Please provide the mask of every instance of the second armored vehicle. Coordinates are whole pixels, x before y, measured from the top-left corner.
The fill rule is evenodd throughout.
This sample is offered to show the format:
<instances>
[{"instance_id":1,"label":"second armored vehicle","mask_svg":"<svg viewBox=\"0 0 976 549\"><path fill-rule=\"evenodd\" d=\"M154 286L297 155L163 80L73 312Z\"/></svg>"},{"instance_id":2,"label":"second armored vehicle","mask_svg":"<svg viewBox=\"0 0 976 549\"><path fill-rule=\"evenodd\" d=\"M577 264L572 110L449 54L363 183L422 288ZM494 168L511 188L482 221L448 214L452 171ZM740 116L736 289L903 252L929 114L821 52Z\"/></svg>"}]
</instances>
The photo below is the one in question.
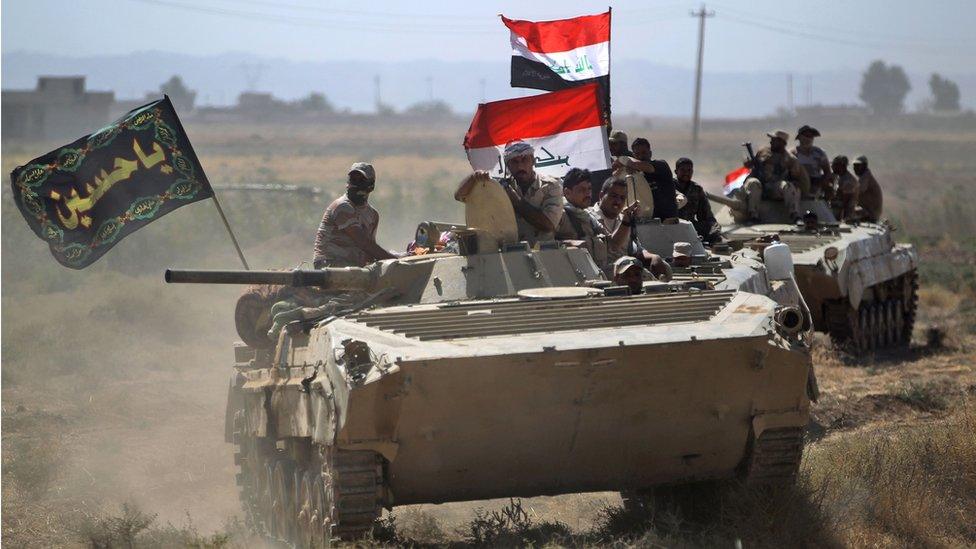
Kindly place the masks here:
<instances>
[{"instance_id":1,"label":"second armored vehicle","mask_svg":"<svg viewBox=\"0 0 976 549\"><path fill-rule=\"evenodd\" d=\"M857 354L864 354L881 348L907 346L910 342L916 311L918 282L916 253L912 245L895 242L891 227L886 224L839 222L824 200L802 199L800 209L809 213L802 224L791 223L783 201L762 200L759 223L748 223L736 209L742 207L738 201L709 194L712 200L724 205L715 216L723 226L723 235L736 247L751 247L758 250L775 241L788 244L792 252L797 284L810 309L814 327Z\"/></svg>"}]
</instances>

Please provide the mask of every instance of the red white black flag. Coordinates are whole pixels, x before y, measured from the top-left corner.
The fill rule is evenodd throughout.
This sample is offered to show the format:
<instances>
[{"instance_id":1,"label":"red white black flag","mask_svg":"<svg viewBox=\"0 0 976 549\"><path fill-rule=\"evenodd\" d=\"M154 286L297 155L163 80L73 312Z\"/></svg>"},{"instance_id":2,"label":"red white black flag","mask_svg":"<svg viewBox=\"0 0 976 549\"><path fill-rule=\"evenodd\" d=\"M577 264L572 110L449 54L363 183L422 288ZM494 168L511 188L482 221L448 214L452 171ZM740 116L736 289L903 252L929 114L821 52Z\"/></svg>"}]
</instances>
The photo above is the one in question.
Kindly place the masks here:
<instances>
[{"instance_id":1,"label":"red white black flag","mask_svg":"<svg viewBox=\"0 0 976 549\"><path fill-rule=\"evenodd\" d=\"M533 145L535 152L535 170L540 173L560 177L573 167L595 170L609 169L610 164L608 142L601 115L597 84L591 83L569 89L540 95L480 104L464 139L464 146L470 163L475 170L485 170L496 176L504 175L503 149L510 142L521 140Z\"/></svg>"},{"instance_id":2,"label":"red white black flag","mask_svg":"<svg viewBox=\"0 0 976 549\"><path fill-rule=\"evenodd\" d=\"M503 23L510 29L512 50L511 86L556 91L594 82L600 85L600 96L605 112L609 114L610 33L611 11L605 13L560 20L539 22L509 19L502 16Z\"/></svg>"}]
</instances>

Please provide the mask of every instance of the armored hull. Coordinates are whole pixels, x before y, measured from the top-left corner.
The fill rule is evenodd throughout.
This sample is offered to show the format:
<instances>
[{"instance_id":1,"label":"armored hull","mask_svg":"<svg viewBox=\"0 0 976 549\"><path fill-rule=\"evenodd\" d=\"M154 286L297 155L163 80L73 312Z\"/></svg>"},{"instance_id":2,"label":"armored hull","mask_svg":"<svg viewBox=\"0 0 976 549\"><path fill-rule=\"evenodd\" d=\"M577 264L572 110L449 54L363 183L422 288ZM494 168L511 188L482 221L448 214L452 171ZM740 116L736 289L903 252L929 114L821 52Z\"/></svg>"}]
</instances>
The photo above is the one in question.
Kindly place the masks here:
<instances>
[{"instance_id":1,"label":"armored hull","mask_svg":"<svg viewBox=\"0 0 976 549\"><path fill-rule=\"evenodd\" d=\"M746 224L737 222L725 207L717 216L723 225L725 237L735 245L760 249L773 239L788 244L792 251L797 284L810 309L815 328L830 335L835 341L860 354L887 347L905 346L909 343L914 322L917 298L917 254L911 244L900 244L894 241L891 228L884 224L864 223L851 224L837 222L823 201L803 200L800 209L815 212L820 220L816 227L809 228L783 222L782 203L764 202L761 217L771 223Z\"/></svg>"},{"instance_id":2,"label":"armored hull","mask_svg":"<svg viewBox=\"0 0 976 549\"><path fill-rule=\"evenodd\" d=\"M613 490L632 492L660 485L736 477L757 482L793 482L802 452L802 430L809 418L810 357L799 330L778 320L784 306L766 295L681 281L647 287L652 292L629 296L602 289L601 274L585 250L560 248L532 251L522 249L469 256L445 255L382 262L368 270L372 275L344 273L335 280L372 278L372 289L398 288L397 296L383 304L284 330L273 348L258 349L239 344L228 406L228 439L238 445L239 478L245 510L269 535L302 546L319 546L331 539L361 536L384 509L398 505Z\"/></svg>"}]
</instances>

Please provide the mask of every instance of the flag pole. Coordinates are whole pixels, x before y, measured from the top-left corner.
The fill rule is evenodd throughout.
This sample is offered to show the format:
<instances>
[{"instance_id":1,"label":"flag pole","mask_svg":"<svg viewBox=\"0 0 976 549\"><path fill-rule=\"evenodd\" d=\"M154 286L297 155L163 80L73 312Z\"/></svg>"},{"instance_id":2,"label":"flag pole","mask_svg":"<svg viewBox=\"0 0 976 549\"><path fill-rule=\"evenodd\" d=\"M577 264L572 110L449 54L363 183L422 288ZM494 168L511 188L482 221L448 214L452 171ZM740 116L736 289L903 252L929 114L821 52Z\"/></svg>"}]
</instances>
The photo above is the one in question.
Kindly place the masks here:
<instances>
[{"instance_id":1,"label":"flag pole","mask_svg":"<svg viewBox=\"0 0 976 549\"><path fill-rule=\"evenodd\" d=\"M250 270L249 266L235 235L221 207L216 195L214 191L211 197L219 215L230 237L238 255L245 269L246 270Z\"/></svg>"}]
</instances>

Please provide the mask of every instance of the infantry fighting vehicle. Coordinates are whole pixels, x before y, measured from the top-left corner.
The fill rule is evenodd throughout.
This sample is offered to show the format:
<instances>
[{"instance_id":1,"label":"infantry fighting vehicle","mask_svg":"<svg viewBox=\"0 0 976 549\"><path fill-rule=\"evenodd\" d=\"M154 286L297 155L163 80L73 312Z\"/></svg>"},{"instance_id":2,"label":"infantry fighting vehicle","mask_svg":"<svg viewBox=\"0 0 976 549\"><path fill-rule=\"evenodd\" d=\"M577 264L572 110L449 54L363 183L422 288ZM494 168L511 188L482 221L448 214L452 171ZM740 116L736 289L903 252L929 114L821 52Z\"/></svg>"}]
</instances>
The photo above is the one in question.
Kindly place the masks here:
<instances>
[{"instance_id":1,"label":"infantry fighting vehicle","mask_svg":"<svg viewBox=\"0 0 976 549\"><path fill-rule=\"evenodd\" d=\"M825 201L818 199L803 199L799 210L808 213L800 223L792 223L782 201L762 200L758 223L748 222L743 214L744 205L741 201L709 194L710 199L722 205L715 217L723 227L723 235L735 248L744 247L760 250L776 240L789 245L793 255L796 282L809 307L815 329L829 334L833 340L857 354L864 354L881 348L907 346L910 342L917 304L917 255L912 245L895 243L890 225L864 222L851 224L839 222Z\"/></svg>"},{"instance_id":2,"label":"infantry fighting vehicle","mask_svg":"<svg viewBox=\"0 0 976 549\"><path fill-rule=\"evenodd\" d=\"M478 185L467 198L467 227L454 229L461 242L460 254L439 253L378 262L365 268L329 268L317 271L167 271L168 282L316 286L323 292L342 292L342 303L288 325L266 345L249 326L239 332L254 345L238 344L228 403L226 437L236 444L243 503L250 517L271 535L306 548L363 535L384 509L399 505L609 490L634 490L713 479L741 478L756 483L789 483L797 472L809 410L808 385L811 365L798 310L756 293L717 287L705 279L647 284L647 292L630 296L609 285L586 250L542 244L535 250L513 240L515 215L498 185ZM417 231L422 242L437 228L428 222ZM269 314L243 315L266 328Z\"/></svg>"}]
</instances>

